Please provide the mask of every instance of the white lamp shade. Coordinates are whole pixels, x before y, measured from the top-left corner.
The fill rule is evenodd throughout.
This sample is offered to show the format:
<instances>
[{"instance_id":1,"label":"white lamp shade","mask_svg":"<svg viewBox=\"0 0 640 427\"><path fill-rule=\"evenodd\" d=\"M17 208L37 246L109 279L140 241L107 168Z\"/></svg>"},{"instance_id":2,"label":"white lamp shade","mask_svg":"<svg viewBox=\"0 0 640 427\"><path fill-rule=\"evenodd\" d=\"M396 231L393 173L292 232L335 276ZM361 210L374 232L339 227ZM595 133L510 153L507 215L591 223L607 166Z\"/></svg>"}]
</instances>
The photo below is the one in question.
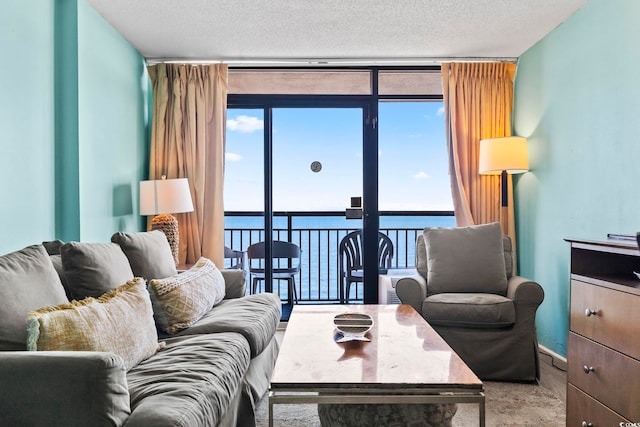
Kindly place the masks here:
<instances>
[{"instance_id":1,"label":"white lamp shade","mask_svg":"<svg viewBox=\"0 0 640 427\"><path fill-rule=\"evenodd\" d=\"M484 139L480 141L479 168L479 174L500 174L505 171L510 174L514 174L523 173L529 170L526 140L524 137L511 136L498 138Z\"/></svg>"},{"instance_id":2,"label":"white lamp shade","mask_svg":"<svg viewBox=\"0 0 640 427\"><path fill-rule=\"evenodd\" d=\"M180 213L194 211L187 178L179 178L177 179L149 180L140 182L140 215L150 215Z\"/></svg>"}]
</instances>

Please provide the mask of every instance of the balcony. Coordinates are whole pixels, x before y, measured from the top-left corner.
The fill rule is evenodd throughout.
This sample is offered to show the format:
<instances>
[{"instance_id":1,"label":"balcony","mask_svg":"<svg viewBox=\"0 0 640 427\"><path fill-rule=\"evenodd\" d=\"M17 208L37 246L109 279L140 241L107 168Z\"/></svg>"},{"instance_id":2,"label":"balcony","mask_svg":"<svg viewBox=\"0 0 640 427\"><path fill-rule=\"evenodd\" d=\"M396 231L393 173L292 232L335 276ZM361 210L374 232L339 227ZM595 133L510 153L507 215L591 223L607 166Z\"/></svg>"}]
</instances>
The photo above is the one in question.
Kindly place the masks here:
<instances>
[{"instance_id":1,"label":"balcony","mask_svg":"<svg viewBox=\"0 0 640 427\"><path fill-rule=\"evenodd\" d=\"M338 211L331 212L274 212L273 229L273 239L289 241L299 245L302 251L300 274L296 278L298 300L302 303L339 303L339 288L338 249L341 240L347 233L361 228L362 220L345 220L344 212ZM405 268L414 266L415 254L415 240L425 227L455 226L454 214L450 211L385 211L380 213L380 231L388 235L394 244L393 268ZM248 246L264 240L264 216L258 212L225 212L225 246L238 250L246 251ZM351 290L351 302L363 302L363 288L361 284L353 284ZM286 281L274 281L273 290L284 300L288 299ZM225 259L225 267L230 267L230 261ZM248 284L252 282L248 274ZM258 288L257 292L264 291Z\"/></svg>"}]
</instances>

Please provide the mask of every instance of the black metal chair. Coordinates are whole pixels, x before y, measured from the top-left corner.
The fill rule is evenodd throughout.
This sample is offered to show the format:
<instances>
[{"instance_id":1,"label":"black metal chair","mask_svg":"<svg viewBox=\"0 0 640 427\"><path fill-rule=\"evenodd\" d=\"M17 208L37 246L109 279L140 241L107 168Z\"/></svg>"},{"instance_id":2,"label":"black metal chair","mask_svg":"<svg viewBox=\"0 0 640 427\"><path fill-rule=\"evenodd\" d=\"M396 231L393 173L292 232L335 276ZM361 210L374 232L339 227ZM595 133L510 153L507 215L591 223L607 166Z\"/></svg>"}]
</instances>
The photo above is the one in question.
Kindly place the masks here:
<instances>
[{"instance_id":1,"label":"black metal chair","mask_svg":"<svg viewBox=\"0 0 640 427\"><path fill-rule=\"evenodd\" d=\"M230 260L230 264L229 269L239 269L244 270L244 252L237 250L233 250L225 246L224 249L224 258Z\"/></svg>"},{"instance_id":2,"label":"black metal chair","mask_svg":"<svg viewBox=\"0 0 640 427\"><path fill-rule=\"evenodd\" d=\"M340 303L349 303L351 283L362 283L364 279L363 275L362 234L361 230L357 230L349 233L341 240L339 247L339 267L340 281L339 285L340 299ZM394 254L394 248L391 239L383 233L378 232L378 266L379 270L385 270L390 268Z\"/></svg>"},{"instance_id":3,"label":"black metal chair","mask_svg":"<svg viewBox=\"0 0 640 427\"><path fill-rule=\"evenodd\" d=\"M277 261L272 271L274 280L285 280L288 282L289 302L297 303L298 302L295 280L295 275L299 273L300 269L300 261L301 251L298 245L289 242L279 241L272 241L272 257L273 261ZM265 280L265 242L260 242L251 245L247 248L247 252L249 271L252 277L252 289L251 293L255 293L257 288L257 284L259 280ZM286 263L286 267L280 267L281 263Z\"/></svg>"}]
</instances>

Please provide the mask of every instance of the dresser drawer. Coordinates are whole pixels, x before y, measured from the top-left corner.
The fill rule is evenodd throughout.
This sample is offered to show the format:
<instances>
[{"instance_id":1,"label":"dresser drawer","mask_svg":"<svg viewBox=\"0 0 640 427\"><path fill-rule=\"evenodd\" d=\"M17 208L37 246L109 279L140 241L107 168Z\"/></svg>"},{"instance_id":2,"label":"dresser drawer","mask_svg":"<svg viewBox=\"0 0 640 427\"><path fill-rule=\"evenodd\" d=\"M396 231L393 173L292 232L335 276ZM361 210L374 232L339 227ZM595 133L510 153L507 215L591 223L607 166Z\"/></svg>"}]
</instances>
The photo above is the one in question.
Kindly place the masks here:
<instances>
[{"instance_id":1,"label":"dresser drawer","mask_svg":"<svg viewBox=\"0 0 640 427\"><path fill-rule=\"evenodd\" d=\"M567 404L566 427L582 427L588 425L595 427L615 427L619 426L621 422L625 423L629 421L600 403L570 384L567 385Z\"/></svg>"},{"instance_id":2,"label":"dresser drawer","mask_svg":"<svg viewBox=\"0 0 640 427\"><path fill-rule=\"evenodd\" d=\"M568 342L568 372L567 381L620 414L632 420L640 420L640 405L638 405L638 396L640 396L640 362L578 335L570 332Z\"/></svg>"},{"instance_id":3,"label":"dresser drawer","mask_svg":"<svg viewBox=\"0 0 640 427\"><path fill-rule=\"evenodd\" d=\"M635 358L640 360L640 339L633 339L637 333L638 325L640 325L640 300L638 296L594 285L576 280L571 280L570 330ZM586 310L596 313L587 316Z\"/></svg>"}]
</instances>

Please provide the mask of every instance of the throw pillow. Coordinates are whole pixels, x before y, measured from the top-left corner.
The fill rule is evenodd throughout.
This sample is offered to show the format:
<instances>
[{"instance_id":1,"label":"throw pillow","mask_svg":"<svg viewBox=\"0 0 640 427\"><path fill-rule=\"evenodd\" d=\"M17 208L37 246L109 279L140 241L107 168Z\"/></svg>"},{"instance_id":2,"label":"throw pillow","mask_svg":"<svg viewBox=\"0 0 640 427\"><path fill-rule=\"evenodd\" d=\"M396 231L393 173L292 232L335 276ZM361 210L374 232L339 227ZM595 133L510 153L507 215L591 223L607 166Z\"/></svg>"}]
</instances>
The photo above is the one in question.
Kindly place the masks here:
<instances>
[{"instance_id":1,"label":"throw pillow","mask_svg":"<svg viewBox=\"0 0 640 427\"><path fill-rule=\"evenodd\" d=\"M474 226L453 228L436 228L426 229L423 233L427 255L427 284L429 294L462 292L471 293L490 293L505 295L507 288L507 281L501 227L499 223L493 223Z\"/></svg>"},{"instance_id":2,"label":"throw pillow","mask_svg":"<svg viewBox=\"0 0 640 427\"><path fill-rule=\"evenodd\" d=\"M0 257L0 351L26 351L27 323L27 314L31 311L47 305L54 305L68 302L64 289L44 247L40 245L34 245Z\"/></svg>"},{"instance_id":3,"label":"throw pillow","mask_svg":"<svg viewBox=\"0 0 640 427\"><path fill-rule=\"evenodd\" d=\"M192 268L182 273L160 280L151 280L149 286L157 322L161 329L171 334L175 333L190 326L203 317L213 306L221 301L225 295L225 284L221 273L211 260L201 257Z\"/></svg>"},{"instance_id":4,"label":"throw pillow","mask_svg":"<svg viewBox=\"0 0 640 427\"><path fill-rule=\"evenodd\" d=\"M55 240L53 241L46 241L42 242L42 244L46 250L49 255L59 255L61 247L64 243L63 241L59 240Z\"/></svg>"},{"instance_id":5,"label":"throw pillow","mask_svg":"<svg viewBox=\"0 0 640 427\"><path fill-rule=\"evenodd\" d=\"M61 246L61 257L64 275L66 279L66 284L72 297L79 300L88 297L98 297L114 289L121 284L131 280L134 276L126 256L118 245L114 243L89 243L69 242Z\"/></svg>"},{"instance_id":6,"label":"throw pillow","mask_svg":"<svg viewBox=\"0 0 640 427\"><path fill-rule=\"evenodd\" d=\"M111 238L111 242L119 244L129 261L133 274L137 277L142 277L148 280L165 278L177 274L176 267L171 248L165 234L161 231L155 230L149 232L129 233L117 232Z\"/></svg>"},{"instance_id":7,"label":"throw pillow","mask_svg":"<svg viewBox=\"0 0 640 427\"><path fill-rule=\"evenodd\" d=\"M158 351L158 337L153 318L153 314L148 292L143 278L136 278L97 299L90 297L83 300L45 308L29 313L27 347L31 351L96 351L111 352L120 356L124 361L127 371Z\"/></svg>"}]
</instances>

